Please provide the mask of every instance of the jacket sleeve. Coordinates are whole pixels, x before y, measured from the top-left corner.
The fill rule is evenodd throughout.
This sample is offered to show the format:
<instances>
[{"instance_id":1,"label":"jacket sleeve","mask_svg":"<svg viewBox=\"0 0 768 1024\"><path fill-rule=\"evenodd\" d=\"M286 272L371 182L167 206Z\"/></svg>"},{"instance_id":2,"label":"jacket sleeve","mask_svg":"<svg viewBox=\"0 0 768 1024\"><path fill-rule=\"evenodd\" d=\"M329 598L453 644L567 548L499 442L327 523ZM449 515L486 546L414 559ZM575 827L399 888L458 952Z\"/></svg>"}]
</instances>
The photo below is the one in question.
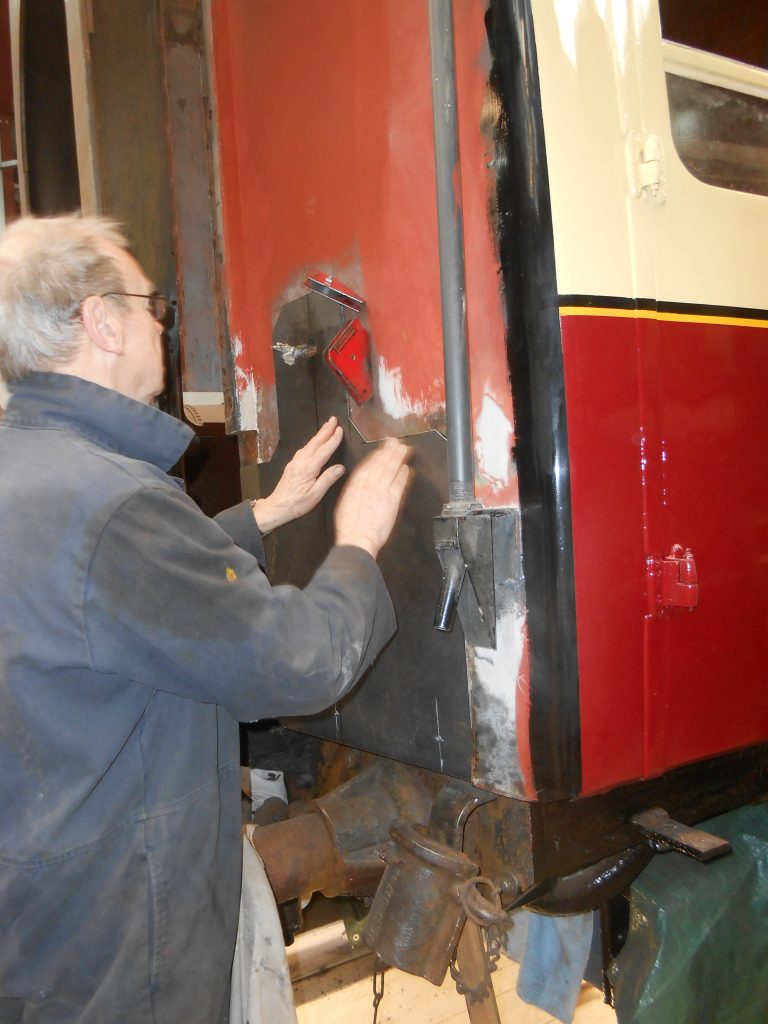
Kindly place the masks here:
<instances>
[{"instance_id":1,"label":"jacket sleeve","mask_svg":"<svg viewBox=\"0 0 768 1024\"><path fill-rule=\"evenodd\" d=\"M266 559L262 533L257 524L252 511L250 501L245 501L216 515L214 520L230 537L235 544L247 551L255 557L262 570L266 571Z\"/></svg>"},{"instance_id":2,"label":"jacket sleeve","mask_svg":"<svg viewBox=\"0 0 768 1024\"><path fill-rule=\"evenodd\" d=\"M224 706L238 720L317 713L340 699L363 673L395 630L394 610L375 559L356 547L334 547L303 591L289 586L271 587L254 556L236 544L219 525L205 516L183 492L159 487L135 492L111 515L93 554L83 599L84 631L94 671L119 674L149 687Z\"/></svg>"}]
</instances>

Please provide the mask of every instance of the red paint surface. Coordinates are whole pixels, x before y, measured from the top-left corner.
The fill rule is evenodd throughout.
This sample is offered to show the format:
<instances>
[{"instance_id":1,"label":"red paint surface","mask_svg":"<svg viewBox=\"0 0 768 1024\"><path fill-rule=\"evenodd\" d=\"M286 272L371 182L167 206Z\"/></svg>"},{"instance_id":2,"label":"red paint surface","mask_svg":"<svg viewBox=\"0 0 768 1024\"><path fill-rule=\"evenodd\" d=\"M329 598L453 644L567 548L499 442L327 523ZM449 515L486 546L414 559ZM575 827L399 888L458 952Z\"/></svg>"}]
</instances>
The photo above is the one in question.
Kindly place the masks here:
<instances>
[{"instance_id":1,"label":"red paint surface","mask_svg":"<svg viewBox=\"0 0 768 1024\"><path fill-rule=\"evenodd\" d=\"M768 333L759 329L607 317L563 317L563 336L572 481L584 791L591 792L768 737L768 707L762 682L768 646L768 477L764 465ZM300 294L303 274L319 268L332 273L366 297L364 317L372 338L373 356L401 374L403 401L430 411L443 402L441 325L426 4L340 0L332 5L268 0L214 0L212 12L228 299L240 381L253 380L263 394L273 394L272 321L282 303ZM512 421L499 277L488 218L491 189L483 117L488 67L482 1L455 0L472 405L475 422L487 394ZM701 600L697 610L647 617L645 558L662 558L676 542L694 550ZM516 481L512 476L501 489L482 484L479 493L491 505L516 501ZM518 737L527 735L526 673L518 694ZM261 426L266 456L277 437L273 412L265 412Z\"/></svg>"},{"instance_id":2,"label":"red paint surface","mask_svg":"<svg viewBox=\"0 0 768 1024\"><path fill-rule=\"evenodd\" d=\"M252 380L268 391L274 383L271 337L273 319L283 303L299 294L304 273L318 268L337 276L367 299L362 316L371 335L375 359L401 374L403 401L424 410L423 418L443 404L442 346L427 5L395 1L337 0L333 5L294 0L288 5L268 0L215 0L212 6L213 45L222 185L226 280L231 327L240 382ZM472 399L475 418L488 392L512 422L512 406L506 366L503 312L496 257L489 222L489 147L481 129L489 64L483 18L486 5L478 0L456 0L455 11ZM516 482L511 473L506 485L493 489L480 482L480 494L491 504L502 505L516 499Z\"/></svg>"},{"instance_id":3,"label":"red paint surface","mask_svg":"<svg viewBox=\"0 0 768 1024\"><path fill-rule=\"evenodd\" d=\"M703 330L695 324L660 324L661 369L659 374L661 397L659 452L662 462L661 520L667 539L692 547L698 568L699 606L694 613L673 614L652 624L665 667L663 692L657 696L669 723L680 723L649 746L650 769L658 770L659 761L703 756L711 750L757 741L768 737L768 703L765 686L768 649L768 474L766 467L768 391L768 329L716 325Z\"/></svg>"},{"instance_id":4,"label":"red paint surface","mask_svg":"<svg viewBox=\"0 0 768 1024\"><path fill-rule=\"evenodd\" d=\"M572 486L584 790L585 794L768 738L768 703L764 696L768 660L768 474L765 470L768 394L768 330L752 327L608 317L564 316L562 322ZM695 612L671 611L649 617L646 605L645 556L662 557L677 543L694 550L701 598Z\"/></svg>"},{"instance_id":5,"label":"red paint surface","mask_svg":"<svg viewBox=\"0 0 768 1024\"><path fill-rule=\"evenodd\" d=\"M581 712L583 790L589 792L607 787L618 780L638 777L643 771L643 628L645 608L644 589L643 491L640 464L640 425L635 328L634 321L576 317L561 318L569 437Z\"/></svg>"}]
</instances>

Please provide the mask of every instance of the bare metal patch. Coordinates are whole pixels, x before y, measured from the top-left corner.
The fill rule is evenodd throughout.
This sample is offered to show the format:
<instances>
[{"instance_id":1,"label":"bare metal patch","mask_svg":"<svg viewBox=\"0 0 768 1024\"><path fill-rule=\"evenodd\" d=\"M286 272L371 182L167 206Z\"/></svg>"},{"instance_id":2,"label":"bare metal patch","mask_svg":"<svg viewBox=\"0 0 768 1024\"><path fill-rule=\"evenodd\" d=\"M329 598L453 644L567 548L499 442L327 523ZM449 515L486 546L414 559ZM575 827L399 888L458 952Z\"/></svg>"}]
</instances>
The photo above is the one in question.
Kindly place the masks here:
<instances>
[{"instance_id":1,"label":"bare metal patch","mask_svg":"<svg viewBox=\"0 0 768 1024\"><path fill-rule=\"evenodd\" d=\"M272 346L274 351L280 356L285 364L292 367L300 359L309 358L317 355L317 346L305 344L298 345L294 345L284 342L278 342Z\"/></svg>"},{"instance_id":2,"label":"bare metal patch","mask_svg":"<svg viewBox=\"0 0 768 1024\"><path fill-rule=\"evenodd\" d=\"M520 587L516 600L499 610L497 625L497 649L467 646L467 664L475 744L473 764L473 783L485 786L511 797L525 796L518 756L516 726L516 698L518 679L523 663L526 639L524 598Z\"/></svg>"}]
</instances>

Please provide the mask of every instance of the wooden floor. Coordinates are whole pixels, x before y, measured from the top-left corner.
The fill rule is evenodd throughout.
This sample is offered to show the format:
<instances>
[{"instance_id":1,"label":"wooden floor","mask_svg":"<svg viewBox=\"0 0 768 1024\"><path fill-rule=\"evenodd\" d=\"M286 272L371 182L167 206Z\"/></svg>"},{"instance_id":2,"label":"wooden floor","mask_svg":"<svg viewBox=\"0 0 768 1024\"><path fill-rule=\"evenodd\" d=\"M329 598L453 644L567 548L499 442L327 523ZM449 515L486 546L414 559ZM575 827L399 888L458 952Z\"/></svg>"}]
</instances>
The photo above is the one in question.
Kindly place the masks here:
<instances>
[{"instance_id":1,"label":"wooden floor","mask_svg":"<svg viewBox=\"0 0 768 1024\"><path fill-rule=\"evenodd\" d=\"M288 952L299 1024L371 1024L373 1018L372 955L361 950L355 959L318 970L321 964L331 964L350 955L343 924L336 921L301 935ZM426 981L390 968L385 975L384 996L379 1009L378 1024L463 1024L468 1021L465 999L457 993L450 976L439 989ZM552 1024L556 1019L519 999L515 991L518 966L503 955L494 976L494 986L502 1024ZM602 994L592 987L584 985L575 1017L575 1024L616 1024L616 1015L602 1000Z\"/></svg>"}]
</instances>

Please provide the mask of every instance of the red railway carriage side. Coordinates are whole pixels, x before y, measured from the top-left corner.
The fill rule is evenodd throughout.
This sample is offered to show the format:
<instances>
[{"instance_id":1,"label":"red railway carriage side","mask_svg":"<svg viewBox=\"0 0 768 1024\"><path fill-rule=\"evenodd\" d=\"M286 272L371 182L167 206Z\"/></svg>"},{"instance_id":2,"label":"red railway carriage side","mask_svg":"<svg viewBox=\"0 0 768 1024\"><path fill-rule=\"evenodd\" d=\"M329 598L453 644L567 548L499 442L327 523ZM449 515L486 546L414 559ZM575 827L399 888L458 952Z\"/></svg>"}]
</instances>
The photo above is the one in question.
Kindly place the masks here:
<instances>
[{"instance_id":1,"label":"red railway carriage side","mask_svg":"<svg viewBox=\"0 0 768 1024\"><path fill-rule=\"evenodd\" d=\"M387 867L371 912L370 945L389 962L438 981L445 974L467 912L444 886L420 883L437 863L454 872L487 921L500 919L470 879L486 875L504 908L560 915L602 908L605 964L618 948L620 930L609 911L658 850L671 847L705 861L728 852L729 844L690 826L765 796L768 761L768 471L768 259L768 71L759 67L768 20L759 5L743 5L760 23L741 39L729 8L720 32L684 0L379 0L291 0L95 0L87 6L63 2L10 5L21 206L45 214L79 205L126 221L142 263L163 292L178 295L179 328L171 337L171 399L196 426L213 471L198 495L216 507L267 491L292 453L332 413L345 427L340 457L350 468L386 436L407 437L416 471L397 533L380 560L398 615L398 633L354 692L323 715L251 727L248 753L262 767L280 742L319 798L300 815L252 834L281 902L312 892L371 894L384 869L380 851L415 858L418 885L409 888ZM333 543L332 495L313 514L267 538L271 578L304 586ZM49 72L61 78L57 104L30 102ZM325 783L342 760L352 779L327 793ZM434 945L431 913L445 926L446 942ZM48 160L52 137L66 159ZM481 943L470 913L467 942ZM673 882L657 903L674 906Z\"/></svg>"},{"instance_id":2,"label":"red railway carriage side","mask_svg":"<svg viewBox=\"0 0 768 1024\"><path fill-rule=\"evenodd\" d=\"M762 574L767 483L760 467L768 295L761 263L766 227L765 142L744 141L765 115L766 72L664 41L656 6L629 2L622 7L481 4L459 0L454 5L472 433L477 494L487 508L511 508L519 515L521 568L516 593L499 614L496 649L430 635L429 588L439 589L439 566L405 548L396 557L416 566L425 588L416 603L404 592L401 636L351 702L309 729L517 796L547 798L597 792L768 739L768 710L761 694L768 606ZM372 401L362 405L314 385L316 407L337 401L350 423L350 452L389 433L412 436L431 478L431 493L406 513L423 525L440 508L445 410L427 8L384 3L372 11L349 0L328 12L300 3L288 12L268 4L231 3L213 8L213 52L218 101L225 254L240 426L257 429L263 459L271 460L291 416L290 377L272 350L297 338L295 311L307 272L319 267L359 293L372 343ZM713 90L732 104L720 125L705 121ZM738 115L743 139L723 134ZM431 545L428 527L419 534L419 550Z\"/></svg>"}]
</instances>

